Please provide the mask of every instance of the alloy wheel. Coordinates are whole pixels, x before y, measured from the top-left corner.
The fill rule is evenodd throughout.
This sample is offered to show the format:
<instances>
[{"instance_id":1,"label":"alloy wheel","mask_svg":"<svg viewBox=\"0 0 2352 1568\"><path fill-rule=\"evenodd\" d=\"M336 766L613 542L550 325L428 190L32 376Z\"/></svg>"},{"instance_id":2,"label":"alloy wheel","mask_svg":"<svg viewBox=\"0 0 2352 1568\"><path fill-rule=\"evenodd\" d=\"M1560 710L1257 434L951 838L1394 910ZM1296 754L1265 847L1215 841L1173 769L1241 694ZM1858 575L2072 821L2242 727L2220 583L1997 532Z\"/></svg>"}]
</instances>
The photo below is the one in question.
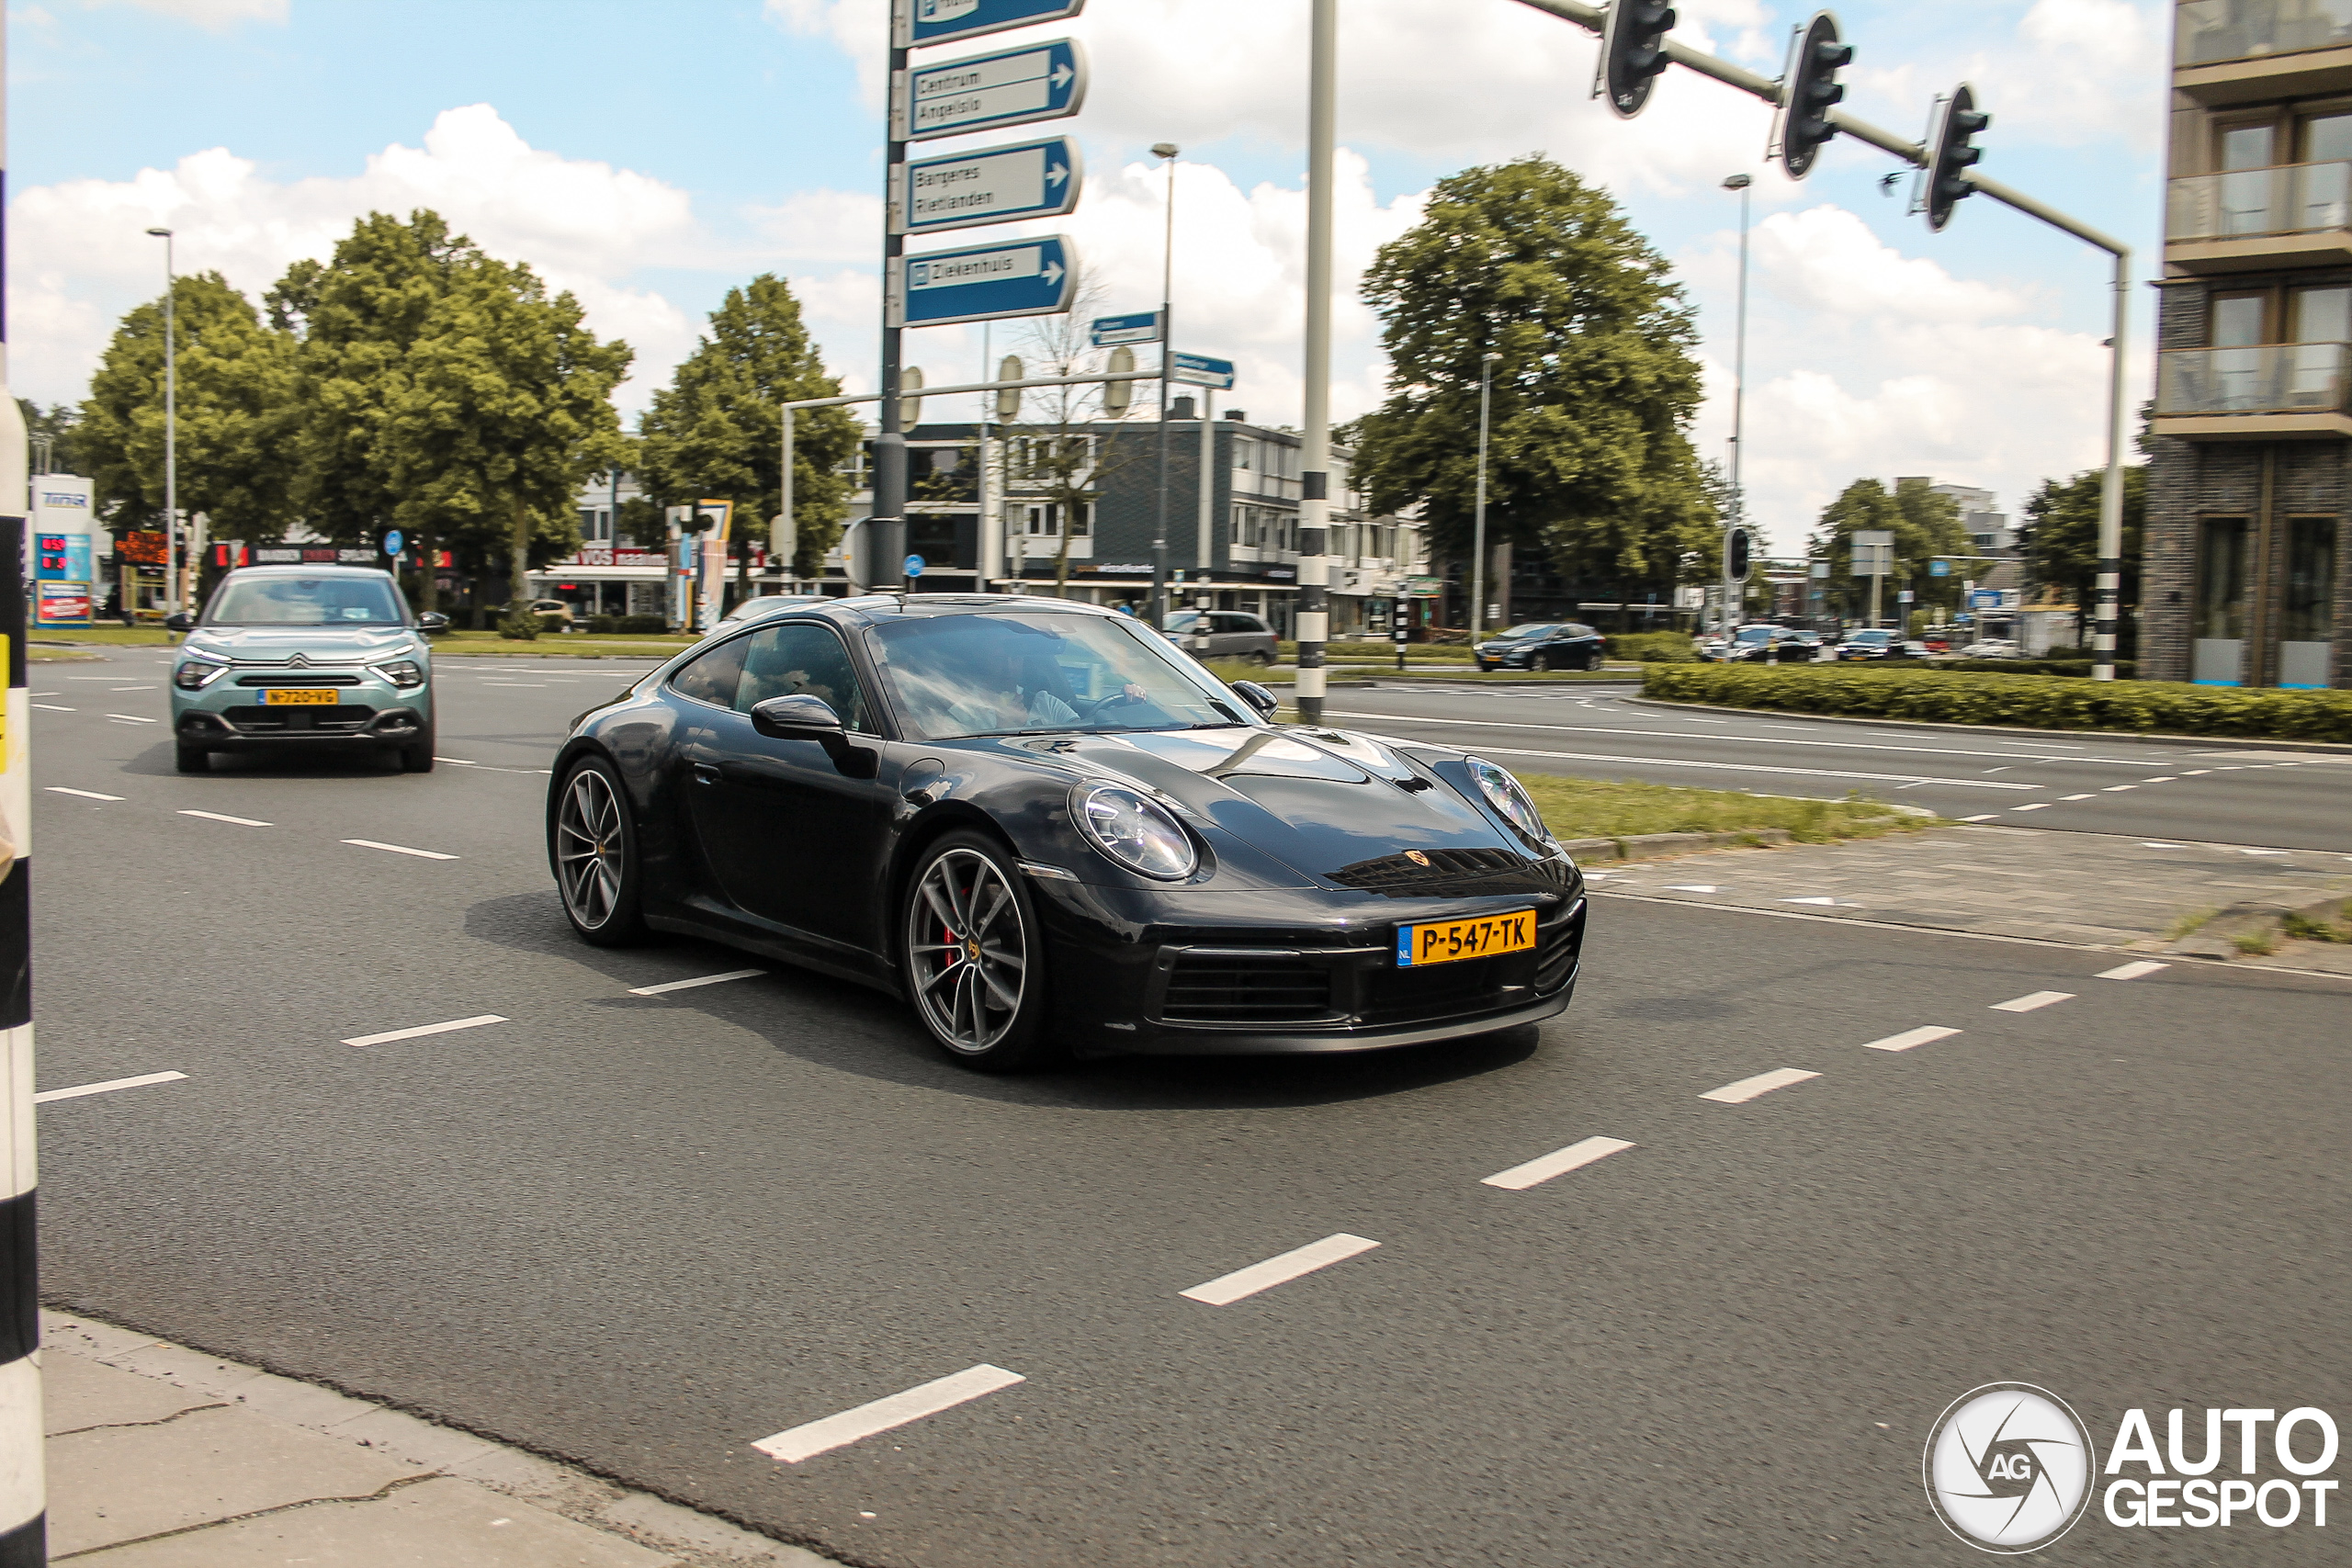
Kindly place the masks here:
<instances>
[{"instance_id":1,"label":"alloy wheel","mask_svg":"<svg viewBox=\"0 0 2352 1568\"><path fill-rule=\"evenodd\" d=\"M625 868L622 807L608 780L598 767L583 766L571 776L557 821L557 856L560 890L572 919L588 931L601 928L613 918L622 895Z\"/></svg>"},{"instance_id":2,"label":"alloy wheel","mask_svg":"<svg viewBox=\"0 0 2352 1568\"><path fill-rule=\"evenodd\" d=\"M984 1054L1005 1039L1020 1014L1027 972L1027 943L1019 902L1004 874L990 858L970 848L956 847L943 852L925 867L910 901L907 920L907 948L914 998L934 1034L953 1050L967 1055Z\"/></svg>"}]
</instances>

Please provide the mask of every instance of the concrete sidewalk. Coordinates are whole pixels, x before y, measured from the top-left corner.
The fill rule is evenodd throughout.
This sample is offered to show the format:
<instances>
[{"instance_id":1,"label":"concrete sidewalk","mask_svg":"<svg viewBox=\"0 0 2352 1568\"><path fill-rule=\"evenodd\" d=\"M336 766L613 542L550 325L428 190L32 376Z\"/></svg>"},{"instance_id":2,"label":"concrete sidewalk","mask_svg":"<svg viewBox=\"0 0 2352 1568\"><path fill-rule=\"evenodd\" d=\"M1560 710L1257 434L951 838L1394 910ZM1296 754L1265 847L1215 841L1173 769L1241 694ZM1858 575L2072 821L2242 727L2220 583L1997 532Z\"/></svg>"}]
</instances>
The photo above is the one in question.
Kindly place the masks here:
<instances>
[{"instance_id":1,"label":"concrete sidewalk","mask_svg":"<svg viewBox=\"0 0 2352 1568\"><path fill-rule=\"evenodd\" d=\"M525 1452L395 1411L88 1319L43 1312L50 1561L108 1568L835 1568L831 1561Z\"/></svg>"}]
</instances>

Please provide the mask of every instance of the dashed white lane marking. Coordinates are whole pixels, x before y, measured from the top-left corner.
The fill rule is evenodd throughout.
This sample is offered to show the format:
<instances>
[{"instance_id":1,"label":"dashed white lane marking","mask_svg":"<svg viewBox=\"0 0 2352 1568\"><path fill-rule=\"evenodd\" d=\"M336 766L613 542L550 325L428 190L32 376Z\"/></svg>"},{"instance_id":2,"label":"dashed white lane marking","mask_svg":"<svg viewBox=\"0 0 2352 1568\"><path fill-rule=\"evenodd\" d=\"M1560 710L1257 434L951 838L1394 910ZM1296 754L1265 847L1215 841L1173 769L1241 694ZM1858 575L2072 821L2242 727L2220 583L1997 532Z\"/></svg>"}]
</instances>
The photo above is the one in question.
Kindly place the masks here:
<instances>
[{"instance_id":1,"label":"dashed white lane marking","mask_svg":"<svg viewBox=\"0 0 2352 1568\"><path fill-rule=\"evenodd\" d=\"M340 841L357 847L364 847L421 858L438 861L453 861L458 859L458 855L379 841L356 839L347 839Z\"/></svg>"},{"instance_id":2,"label":"dashed white lane marking","mask_svg":"<svg viewBox=\"0 0 2352 1568\"><path fill-rule=\"evenodd\" d=\"M2182 777L2203 776L2214 770L2203 769L2184 771Z\"/></svg>"},{"instance_id":3,"label":"dashed white lane marking","mask_svg":"<svg viewBox=\"0 0 2352 1568\"><path fill-rule=\"evenodd\" d=\"M1906 1051L1929 1043L1960 1034L1962 1030L1939 1026L1924 1026L1866 1043L1863 1048L1890 1052Z\"/></svg>"},{"instance_id":4,"label":"dashed white lane marking","mask_svg":"<svg viewBox=\"0 0 2352 1568\"><path fill-rule=\"evenodd\" d=\"M780 1432L750 1446L781 1462L795 1463L914 1422L1025 1381L1022 1375L984 1363L856 1408Z\"/></svg>"},{"instance_id":5,"label":"dashed white lane marking","mask_svg":"<svg viewBox=\"0 0 2352 1568\"><path fill-rule=\"evenodd\" d=\"M149 691L158 689L153 685L133 685L130 686L118 686L109 688L111 693L121 693Z\"/></svg>"},{"instance_id":6,"label":"dashed white lane marking","mask_svg":"<svg viewBox=\"0 0 2352 1568\"><path fill-rule=\"evenodd\" d=\"M2098 974L2094 977L2120 981L2133 980L2168 968L2168 964L2151 961L2134 961Z\"/></svg>"},{"instance_id":7,"label":"dashed white lane marking","mask_svg":"<svg viewBox=\"0 0 2352 1568\"><path fill-rule=\"evenodd\" d=\"M176 814L229 824L258 828L265 828L274 825L269 822L195 809L182 809Z\"/></svg>"},{"instance_id":8,"label":"dashed white lane marking","mask_svg":"<svg viewBox=\"0 0 2352 1568\"><path fill-rule=\"evenodd\" d=\"M340 1042L351 1046L361 1047L454 1032L508 1021L503 1015L480 1015L474 1017L345 1039Z\"/></svg>"},{"instance_id":9,"label":"dashed white lane marking","mask_svg":"<svg viewBox=\"0 0 2352 1568\"><path fill-rule=\"evenodd\" d=\"M1841 901L1830 897L1786 897L1777 900L1792 904L1829 908L1839 907L1860 907L1858 903L1851 901Z\"/></svg>"},{"instance_id":10,"label":"dashed white lane marking","mask_svg":"<svg viewBox=\"0 0 2352 1568\"><path fill-rule=\"evenodd\" d=\"M2113 786L2108 786L2101 792L2106 793L2117 793L2135 789L2140 786L2130 784L2123 784Z\"/></svg>"},{"instance_id":11,"label":"dashed white lane marking","mask_svg":"<svg viewBox=\"0 0 2352 1568\"><path fill-rule=\"evenodd\" d=\"M2025 804L2009 809L2013 812L2023 812L2046 808L2052 803L2043 802Z\"/></svg>"},{"instance_id":12,"label":"dashed white lane marking","mask_svg":"<svg viewBox=\"0 0 2352 1568\"><path fill-rule=\"evenodd\" d=\"M90 1096L187 1078L187 1074L176 1071L162 1072L98 1082L37 1093L33 1098L36 1104Z\"/></svg>"},{"instance_id":13,"label":"dashed white lane marking","mask_svg":"<svg viewBox=\"0 0 2352 1568\"><path fill-rule=\"evenodd\" d=\"M2260 849L2247 848L2241 850L2243 853L2253 856L2285 856L2291 852L2274 849Z\"/></svg>"},{"instance_id":14,"label":"dashed white lane marking","mask_svg":"<svg viewBox=\"0 0 2352 1568\"><path fill-rule=\"evenodd\" d=\"M122 796L65 786L45 786L48 792L63 794L83 798L112 802L124 800Z\"/></svg>"},{"instance_id":15,"label":"dashed white lane marking","mask_svg":"<svg viewBox=\"0 0 2352 1568\"><path fill-rule=\"evenodd\" d=\"M49 711L70 712L79 712L77 708L59 705L35 702L28 705L34 708Z\"/></svg>"},{"instance_id":16,"label":"dashed white lane marking","mask_svg":"<svg viewBox=\"0 0 2352 1568\"><path fill-rule=\"evenodd\" d=\"M1379 1243L1342 1232L1179 1292L1182 1297L1212 1305L1227 1305L1379 1247Z\"/></svg>"},{"instance_id":17,"label":"dashed white lane marking","mask_svg":"<svg viewBox=\"0 0 2352 1568\"><path fill-rule=\"evenodd\" d=\"M2018 1013L2032 1011L2056 1003L2074 998L2076 994L2050 991L2037 991L2001 1003L1992 1004L1989 1010Z\"/></svg>"},{"instance_id":18,"label":"dashed white lane marking","mask_svg":"<svg viewBox=\"0 0 2352 1568\"><path fill-rule=\"evenodd\" d=\"M2159 776L2143 779L2141 783L2147 784L2154 784L2170 782L2177 782L2177 776Z\"/></svg>"},{"instance_id":19,"label":"dashed white lane marking","mask_svg":"<svg viewBox=\"0 0 2352 1568\"><path fill-rule=\"evenodd\" d=\"M2071 802L2095 798L2095 793L2080 793L2061 797L2062 801Z\"/></svg>"},{"instance_id":20,"label":"dashed white lane marking","mask_svg":"<svg viewBox=\"0 0 2352 1568\"><path fill-rule=\"evenodd\" d=\"M158 721L150 717L107 713L106 716L118 721L140 724L152 724Z\"/></svg>"},{"instance_id":21,"label":"dashed white lane marking","mask_svg":"<svg viewBox=\"0 0 2352 1568\"><path fill-rule=\"evenodd\" d=\"M1819 1077L1818 1073L1792 1068L1781 1068L1734 1082L1701 1095L1700 1099L1724 1104L1744 1103L1776 1089Z\"/></svg>"},{"instance_id":22,"label":"dashed white lane marking","mask_svg":"<svg viewBox=\"0 0 2352 1568\"><path fill-rule=\"evenodd\" d=\"M466 766L474 766L478 765L474 761L436 755L435 759L436 761Z\"/></svg>"},{"instance_id":23,"label":"dashed white lane marking","mask_svg":"<svg viewBox=\"0 0 2352 1568\"><path fill-rule=\"evenodd\" d=\"M2189 845L2175 843L2153 841L2143 841L2139 847L2159 850L2176 850L2188 849Z\"/></svg>"},{"instance_id":24,"label":"dashed white lane marking","mask_svg":"<svg viewBox=\"0 0 2352 1568\"><path fill-rule=\"evenodd\" d=\"M1677 885L1668 886L1665 890L1699 894L1713 894L1720 890L1715 885Z\"/></svg>"},{"instance_id":25,"label":"dashed white lane marking","mask_svg":"<svg viewBox=\"0 0 2352 1568\"><path fill-rule=\"evenodd\" d=\"M764 975L766 971L757 968L750 968L704 976L684 979L629 989L628 995L650 996Z\"/></svg>"},{"instance_id":26,"label":"dashed white lane marking","mask_svg":"<svg viewBox=\"0 0 2352 1568\"><path fill-rule=\"evenodd\" d=\"M1961 820L1968 822L1983 822L1996 819L1996 814L1980 814L1961 818Z\"/></svg>"},{"instance_id":27,"label":"dashed white lane marking","mask_svg":"<svg viewBox=\"0 0 2352 1568\"><path fill-rule=\"evenodd\" d=\"M1486 1178L1480 1184L1510 1190L1522 1190L1636 1145L1630 1141L1596 1135Z\"/></svg>"}]
</instances>

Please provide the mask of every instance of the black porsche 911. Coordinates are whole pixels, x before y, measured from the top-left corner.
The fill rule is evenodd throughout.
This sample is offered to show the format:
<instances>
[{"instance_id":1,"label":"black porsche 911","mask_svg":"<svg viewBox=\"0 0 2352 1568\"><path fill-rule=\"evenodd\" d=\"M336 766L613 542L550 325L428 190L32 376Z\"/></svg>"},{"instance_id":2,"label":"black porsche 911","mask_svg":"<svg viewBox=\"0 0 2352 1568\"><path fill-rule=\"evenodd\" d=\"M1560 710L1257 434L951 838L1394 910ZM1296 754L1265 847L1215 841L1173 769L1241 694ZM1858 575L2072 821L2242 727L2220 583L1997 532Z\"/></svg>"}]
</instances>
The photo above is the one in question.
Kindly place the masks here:
<instances>
[{"instance_id":1,"label":"black porsche 911","mask_svg":"<svg viewBox=\"0 0 2352 1568\"><path fill-rule=\"evenodd\" d=\"M1341 1051L1446 1040L1540 1021L1567 1007L1577 977L1586 910L1582 878L1517 782L1495 764L1447 748L1270 722L1276 699L1261 686L1227 686L1130 616L1067 602L1012 596L894 595L817 602L707 640L577 720L555 764L546 821L551 863L571 925L589 942L616 946L655 931L689 933L905 995L944 1050L971 1066L1010 1071L1063 1055Z\"/></svg>"}]
</instances>

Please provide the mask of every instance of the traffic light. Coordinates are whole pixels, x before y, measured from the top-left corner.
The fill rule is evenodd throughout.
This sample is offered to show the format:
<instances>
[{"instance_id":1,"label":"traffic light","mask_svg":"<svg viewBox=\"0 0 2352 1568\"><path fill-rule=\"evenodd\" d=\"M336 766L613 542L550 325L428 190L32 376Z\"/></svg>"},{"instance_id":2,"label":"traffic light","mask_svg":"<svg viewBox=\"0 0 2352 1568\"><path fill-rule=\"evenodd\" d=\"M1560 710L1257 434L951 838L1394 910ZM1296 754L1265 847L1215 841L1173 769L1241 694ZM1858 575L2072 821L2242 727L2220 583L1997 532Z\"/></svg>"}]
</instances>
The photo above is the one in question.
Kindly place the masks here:
<instances>
[{"instance_id":1,"label":"traffic light","mask_svg":"<svg viewBox=\"0 0 2352 1568\"><path fill-rule=\"evenodd\" d=\"M1010 423L1017 420L1021 412L1022 393L1018 389L1001 389L995 393L994 412L998 421ZM1001 381L1018 381L1024 378L1023 360L1015 355L1007 355L1001 360L997 378Z\"/></svg>"},{"instance_id":2,"label":"traffic light","mask_svg":"<svg viewBox=\"0 0 2352 1568\"><path fill-rule=\"evenodd\" d=\"M1102 397L1102 410L1106 416L1114 420L1123 418L1132 406L1134 381L1114 381L1104 383ZM1131 372L1135 366L1135 356L1131 348L1122 345L1113 349L1108 356L1107 370L1114 374Z\"/></svg>"},{"instance_id":3,"label":"traffic light","mask_svg":"<svg viewBox=\"0 0 2352 1568\"><path fill-rule=\"evenodd\" d=\"M1854 49L1839 41L1838 25L1832 12L1823 11L1815 15L1801 37L1786 77L1781 142L1781 162L1790 177L1802 180L1810 170L1819 151L1836 133L1828 115L1832 107L1842 100L1846 88L1835 80L1836 73L1853 60Z\"/></svg>"},{"instance_id":4,"label":"traffic light","mask_svg":"<svg viewBox=\"0 0 2352 1568\"><path fill-rule=\"evenodd\" d=\"M909 367L901 368L899 378L900 423L901 431L910 431L920 423L921 397L902 395L919 391L924 385L924 374L919 367Z\"/></svg>"},{"instance_id":5,"label":"traffic light","mask_svg":"<svg viewBox=\"0 0 2352 1568\"><path fill-rule=\"evenodd\" d=\"M1748 572L1750 561L1750 537L1745 528L1736 528L1730 532L1727 552L1727 578L1736 581L1745 579Z\"/></svg>"},{"instance_id":6,"label":"traffic light","mask_svg":"<svg viewBox=\"0 0 2352 1568\"><path fill-rule=\"evenodd\" d=\"M1611 0L1605 17L1595 92L1607 97L1619 118L1633 118L1644 107L1656 77L1666 69L1665 37L1676 24L1676 11L1660 0Z\"/></svg>"},{"instance_id":7,"label":"traffic light","mask_svg":"<svg viewBox=\"0 0 2352 1568\"><path fill-rule=\"evenodd\" d=\"M1964 83L1955 88L1938 120L1928 154L1926 209L1930 230L1939 231L1949 223L1955 203L1973 192L1963 172L1981 159L1983 151L1972 144L1971 138L1990 124L1990 116L1974 108L1972 88Z\"/></svg>"}]
</instances>

